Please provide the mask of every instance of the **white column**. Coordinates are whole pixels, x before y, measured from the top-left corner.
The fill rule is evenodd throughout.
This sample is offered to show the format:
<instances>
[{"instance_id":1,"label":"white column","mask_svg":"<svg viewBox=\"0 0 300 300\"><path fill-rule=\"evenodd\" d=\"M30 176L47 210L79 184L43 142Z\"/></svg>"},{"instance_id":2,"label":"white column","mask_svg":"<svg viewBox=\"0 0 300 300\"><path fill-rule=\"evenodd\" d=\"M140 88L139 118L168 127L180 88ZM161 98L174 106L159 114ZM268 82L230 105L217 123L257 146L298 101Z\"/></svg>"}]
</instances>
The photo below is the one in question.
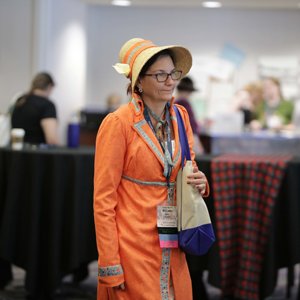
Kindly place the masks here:
<instances>
[{"instance_id":1,"label":"white column","mask_svg":"<svg viewBox=\"0 0 300 300\"><path fill-rule=\"evenodd\" d=\"M57 108L59 123L59 130L62 143L66 144L66 136L67 124L72 114L83 106L86 101L85 97L86 93L86 51L87 45L86 38L86 4L79 0L35 0L35 22L33 50L33 68L35 72L43 70L50 72L53 76L56 83L56 87L52 96Z\"/></svg>"},{"instance_id":2,"label":"white column","mask_svg":"<svg viewBox=\"0 0 300 300\"><path fill-rule=\"evenodd\" d=\"M31 59L32 63L31 62L32 68L32 77L38 72L47 68L47 53L50 35L51 21L51 0L32 0L33 5L32 6L32 13L33 17L32 26L32 52L31 50L32 55Z\"/></svg>"}]
</instances>

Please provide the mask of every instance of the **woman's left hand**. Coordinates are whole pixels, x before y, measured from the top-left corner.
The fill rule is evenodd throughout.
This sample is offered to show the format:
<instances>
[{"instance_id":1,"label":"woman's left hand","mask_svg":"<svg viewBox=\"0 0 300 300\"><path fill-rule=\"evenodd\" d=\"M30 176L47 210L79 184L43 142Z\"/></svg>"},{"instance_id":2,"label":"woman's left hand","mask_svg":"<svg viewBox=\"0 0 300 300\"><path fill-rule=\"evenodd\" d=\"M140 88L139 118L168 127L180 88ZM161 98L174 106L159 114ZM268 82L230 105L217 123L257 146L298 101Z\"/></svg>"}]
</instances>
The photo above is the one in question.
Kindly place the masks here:
<instances>
[{"instance_id":1,"label":"woman's left hand","mask_svg":"<svg viewBox=\"0 0 300 300\"><path fill-rule=\"evenodd\" d=\"M198 170L198 167L194 167L193 169L193 173L187 176L187 183L192 185L194 188L198 189L201 194L204 195L206 190L207 182L206 176L202 172Z\"/></svg>"}]
</instances>

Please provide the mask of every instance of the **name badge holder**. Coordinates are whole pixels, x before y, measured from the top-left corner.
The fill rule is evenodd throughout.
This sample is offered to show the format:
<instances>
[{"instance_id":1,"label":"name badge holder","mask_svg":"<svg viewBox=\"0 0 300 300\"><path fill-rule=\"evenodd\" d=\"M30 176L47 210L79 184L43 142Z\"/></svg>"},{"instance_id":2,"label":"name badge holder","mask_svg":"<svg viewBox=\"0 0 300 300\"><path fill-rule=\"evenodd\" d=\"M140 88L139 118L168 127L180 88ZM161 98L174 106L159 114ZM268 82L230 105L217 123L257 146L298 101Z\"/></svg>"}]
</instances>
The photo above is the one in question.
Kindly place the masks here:
<instances>
[{"instance_id":1,"label":"name badge holder","mask_svg":"<svg viewBox=\"0 0 300 300\"><path fill-rule=\"evenodd\" d=\"M157 226L159 235L159 239L160 247L163 248L178 248L178 240L177 215L177 211L176 206L165 205L161 205L157 207Z\"/></svg>"}]
</instances>

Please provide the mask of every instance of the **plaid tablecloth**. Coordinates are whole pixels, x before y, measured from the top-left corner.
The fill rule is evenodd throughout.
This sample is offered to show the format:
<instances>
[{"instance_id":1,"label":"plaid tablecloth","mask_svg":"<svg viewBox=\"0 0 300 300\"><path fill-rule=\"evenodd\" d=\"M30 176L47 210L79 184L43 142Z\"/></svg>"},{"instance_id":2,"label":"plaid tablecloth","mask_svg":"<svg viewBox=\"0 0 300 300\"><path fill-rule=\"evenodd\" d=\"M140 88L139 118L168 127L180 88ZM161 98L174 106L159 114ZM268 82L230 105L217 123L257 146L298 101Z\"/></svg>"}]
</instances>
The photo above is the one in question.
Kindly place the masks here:
<instances>
[{"instance_id":1,"label":"plaid tablecloth","mask_svg":"<svg viewBox=\"0 0 300 300\"><path fill-rule=\"evenodd\" d=\"M214 158L211 166L212 170L212 180L215 203L215 211L217 234L220 250L221 280L222 295L233 297L240 299L255 300L259 299L259 286L265 247L267 242L270 222L273 208L288 161L292 157L288 156L261 156L228 154Z\"/></svg>"}]
</instances>

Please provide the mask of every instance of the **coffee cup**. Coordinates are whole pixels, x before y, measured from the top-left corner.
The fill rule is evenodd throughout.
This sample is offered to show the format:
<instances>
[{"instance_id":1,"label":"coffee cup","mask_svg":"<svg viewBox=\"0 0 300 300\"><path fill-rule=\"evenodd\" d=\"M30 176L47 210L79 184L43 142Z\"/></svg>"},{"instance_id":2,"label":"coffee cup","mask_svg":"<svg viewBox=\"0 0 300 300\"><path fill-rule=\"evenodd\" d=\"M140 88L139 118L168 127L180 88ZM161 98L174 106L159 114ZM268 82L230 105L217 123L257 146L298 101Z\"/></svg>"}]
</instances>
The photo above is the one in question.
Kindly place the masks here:
<instances>
[{"instance_id":1,"label":"coffee cup","mask_svg":"<svg viewBox=\"0 0 300 300\"><path fill-rule=\"evenodd\" d=\"M25 130L21 128L13 128L11 131L11 146L13 150L19 150L23 149L24 142Z\"/></svg>"}]
</instances>

